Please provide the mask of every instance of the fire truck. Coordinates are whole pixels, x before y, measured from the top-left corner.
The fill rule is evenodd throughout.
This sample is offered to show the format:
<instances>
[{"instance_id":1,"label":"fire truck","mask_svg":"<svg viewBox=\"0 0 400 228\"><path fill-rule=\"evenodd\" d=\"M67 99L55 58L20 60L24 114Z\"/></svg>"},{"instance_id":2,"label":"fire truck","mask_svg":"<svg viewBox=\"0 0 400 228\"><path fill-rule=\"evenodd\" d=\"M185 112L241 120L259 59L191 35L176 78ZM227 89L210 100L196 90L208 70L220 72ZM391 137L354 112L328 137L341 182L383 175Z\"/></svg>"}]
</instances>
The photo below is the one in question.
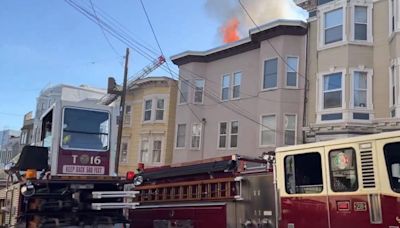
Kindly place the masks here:
<instances>
[{"instance_id":1,"label":"fire truck","mask_svg":"<svg viewBox=\"0 0 400 228\"><path fill-rule=\"evenodd\" d=\"M127 208L133 208L138 204L130 201L135 197L135 191L125 191L124 186L127 180L116 175L115 170L116 112L113 107L84 101L78 102L58 101L43 114L41 133L42 146L27 146L23 148L18 161L14 164L9 164L4 168L8 175L8 186L2 191L6 201L1 207L3 227L27 227L31 228L48 227L84 227L88 225L92 226L120 224L127 222L122 211Z\"/></svg>"},{"instance_id":2,"label":"fire truck","mask_svg":"<svg viewBox=\"0 0 400 228\"><path fill-rule=\"evenodd\" d=\"M277 148L275 151L266 153L255 159L236 155L203 161L179 164L158 168L143 169L135 178L133 188L139 192L136 202L141 204L134 210L130 210L129 218L132 226L141 228L154 227L160 228L181 227L209 228L214 227L269 227L292 228L373 228L377 227L400 228L400 131L315 143Z\"/></svg>"}]
</instances>

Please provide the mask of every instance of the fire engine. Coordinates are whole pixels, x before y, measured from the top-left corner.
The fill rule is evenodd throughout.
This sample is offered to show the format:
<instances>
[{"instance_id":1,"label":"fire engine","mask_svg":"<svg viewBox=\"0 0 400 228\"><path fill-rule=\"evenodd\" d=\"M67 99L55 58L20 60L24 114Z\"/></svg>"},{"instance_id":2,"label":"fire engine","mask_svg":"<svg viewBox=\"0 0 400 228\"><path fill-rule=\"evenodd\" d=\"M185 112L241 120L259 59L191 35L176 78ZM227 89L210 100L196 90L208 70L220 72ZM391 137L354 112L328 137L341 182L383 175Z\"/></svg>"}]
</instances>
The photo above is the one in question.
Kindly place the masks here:
<instances>
[{"instance_id":1,"label":"fire engine","mask_svg":"<svg viewBox=\"0 0 400 228\"><path fill-rule=\"evenodd\" d=\"M141 204L134 210L130 210L129 218L133 227L145 228L150 227L194 227L199 228L222 227L269 227L292 228L351 228L355 227L370 228L377 227L400 228L400 132L389 132L351 138L278 148L272 152L268 152L255 159L236 155L203 161L179 164L164 167L143 169L135 178L133 189L139 192L136 202Z\"/></svg>"},{"instance_id":2,"label":"fire engine","mask_svg":"<svg viewBox=\"0 0 400 228\"><path fill-rule=\"evenodd\" d=\"M5 215L1 225L8 227L27 227L31 228L44 227L67 227L91 225L110 225L127 222L123 214L123 209L134 208L137 203L129 202L135 195L136 191L124 191L125 178L118 177L114 174L116 118L114 107L96 104L92 102L78 102L58 101L45 112L42 117L42 129L41 134L42 146L24 146L18 161L14 164L8 164L4 170L9 174L8 185L5 191L6 202L1 209Z\"/></svg>"}]
</instances>

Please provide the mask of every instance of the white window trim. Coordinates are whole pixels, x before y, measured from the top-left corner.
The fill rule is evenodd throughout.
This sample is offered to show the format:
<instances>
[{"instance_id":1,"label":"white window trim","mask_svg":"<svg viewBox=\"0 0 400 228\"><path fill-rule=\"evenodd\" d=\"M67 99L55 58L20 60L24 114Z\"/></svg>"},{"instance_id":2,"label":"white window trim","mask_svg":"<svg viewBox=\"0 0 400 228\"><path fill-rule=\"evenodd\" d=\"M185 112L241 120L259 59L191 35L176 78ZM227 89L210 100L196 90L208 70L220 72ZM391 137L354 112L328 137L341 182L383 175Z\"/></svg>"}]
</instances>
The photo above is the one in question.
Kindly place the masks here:
<instances>
[{"instance_id":1,"label":"white window trim","mask_svg":"<svg viewBox=\"0 0 400 228\"><path fill-rule=\"evenodd\" d=\"M123 164L128 164L129 162L129 149L130 147L129 138L125 138L127 139L122 139L121 146L120 163ZM127 144L127 152L126 161L124 161L121 159L122 157L122 144L125 143Z\"/></svg>"},{"instance_id":2,"label":"white window trim","mask_svg":"<svg viewBox=\"0 0 400 228\"><path fill-rule=\"evenodd\" d=\"M279 78L280 68L280 62L278 57L276 56L268 58L267 58L263 60L262 65L261 81L260 86L261 86L260 90L263 92L274 90L278 89L280 82ZM277 79L276 86L274 87L268 88L264 88L264 80L265 66L265 62L270 60L274 60L275 58L277 61Z\"/></svg>"},{"instance_id":3,"label":"white window trim","mask_svg":"<svg viewBox=\"0 0 400 228\"><path fill-rule=\"evenodd\" d=\"M331 69L331 71L321 72L317 74L317 86L318 84L317 95L318 103L317 110L318 110L317 115L317 123L337 123L345 121L345 117L346 99L346 83L345 85L347 73L346 69L341 68L343 69ZM342 106L337 108L333 108L325 109L323 107L323 91L324 81L323 79L325 75L333 74L336 73L342 73L342 77L341 81L342 85ZM325 114L332 114L335 113L342 113L342 119L340 120L326 120L322 121L321 116Z\"/></svg>"},{"instance_id":4,"label":"white window trim","mask_svg":"<svg viewBox=\"0 0 400 228\"><path fill-rule=\"evenodd\" d=\"M351 43L362 45L373 45L373 26L372 28L373 22L373 17L372 19L373 13L373 4L372 0L366 0L362 1L358 0L358 1L350 3L351 9L351 26L350 24L351 30L351 35L350 39ZM355 37L355 8L356 6L367 7L367 40L356 40Z\"/></svg>"},{"instance_id":5,"label":"white window trim","mask_svg":"<svg viewBox=\"0 0 400 228\"><path fill-rule=\"evenodd\" d=\"M199 122L200 123L192 123L191 125L190 144L190 149L193 150L201 150L202 138L203 124ZM200 125L201 129L200 128L199 143L199 147L192 147L193 133L193 126L196 125Z\"/></svg>"},{"instance_id":6,"label":"white window trim","mask_svg":"<svg viewBox=\"0 0 400 228\"><path fill-rule=\"evenodd\" d=\"M217 150L227 150L229 147L229 128L230 126L229 121L220 121L222 122L218 122L218 127L217 138L218 136L217 143ZM226 135L225 133L226 139L226 146L224 147L219 147L220 143L220 135L221 137L220 131L221 127L221 123L226 123L227 127L226 125Z\"/></svg>"},{"instance_id":7,"label":"white window trim","mask_svg":"<svg viewBox=\"0 0 400 228\"><path fill-rule=\"evenodd\" d=\"M142 110L142 122L143 124L148 123L166 123L168 119L168 110L169 99L169 95L163 94L153 94L151 95L145 96L143 97ZM157 100L158 99L164 99L164 107L163 120L156 120ZM151 115L151 116L150 120L144 120L145 116L145 102L148 100L152 100Z\"/></svg>"},{"instance_id":8,"label":"white window trim","mask_svg":"<svg viewBox=\"0 0 400 228\"><path fill-rule=\"evenodd\" d=\"M259 146L260 148L271 147L276 147L277 143L278 120L278 117L276 113L267 113L269 114L264 114L260 116L260 120L259 137ZM274 116L275 118L275 128L276 128L274 133L275 135L275 140L274 138L275 144L262 144L262 138L263 124L263 117L267 117L268 116Z\"/></svg>"},{"instance_id":9,"label":"white window trim","mask_svg":"<svg viewBox=\"0 0 400 228\"><path fill-rule=\"evenodd\" d=\"M193 104L203 104L204 102L204 95L205 91L206 81L205 79L196 79L193 81L195 81L194 85L193 100ZM203 81L202 99L202 102L197 102L195 101L196 87L196 81Z\"/></svg>"},{"instance_id":10,"label":"white window trim","mask_svg":"<svg viewBox=\"0 0 400 228\"><path fill-rule=\"evenodd\" d=\"M395 110L396 113L395 117L400 117L400 94L399 90L400 82L400 58L396 58L398 59L393 59L391 60L389 68L388 67L389 73L389 87L390 85L389 94L389 107L390 111ZM396 99L397 99L394 105L392 105L392 103L393 101L391 92L392 88L392 83L391 76L392 78L392 73L391 68L394 67L395 94Z\"/></svg>"},{"instance_id":11,"label":"white window trim","mask_svg":"<svg viewBox=\"0 0 400 228\"><path fill-rule=\"evenodd\" d=\"M188 102L190 98L190 88L189 90L190 86L189 85L190 81L187 79L182 79L184 80L179 80L178 90L177 103L179 105L183 105L188 104ZM187 82L187 95L186 100L185 102L181 102L182 90L182 82L185 81Z\"/></svg>"},{"instance_id":12,"label":"white window trim","mask_svg":"<svg viewBox=\"0 0 400 228\"><path fill-rule=\"evenodd\" d=\"M347 6L347 1L345 0L336 0L338 1L333 1L331 2L318 7L318 16L317 14L319 24L318 28L319 30L317 34L318 34L318 42L319 40L318 50L322 50L339 46L344 45L347 41L347 22L346 18L347 12L346 14ZM342 19L343 19L342 24L342 39L341 41L337 41L329 44L325 44L325 13L335 10L340 9L338 8L342 8L342 14L343 12Z\"/></svg>"},{"instance_id":13,"label":"white window trim","mask_svg":"<svg viewBox=\"0 0 400 228\"><path fill-rule=\"evenodd\" d=\"M372 87L373 89L372 83L373 73L373 69L361 67L357 68L350 68L351 75L350 92L350 96L351 98L350 103L350 107L355 110L366 111L371 111L371 113L373 109L372 94ZM367 103L365 108L357 107L354 106L354 84L355 72L363 72L367 73Z\"/></svg>"},{"instance_id":14,"label":"white window trim","mask_svg":"<svg viewBox=\"0 0 400 228\"><path fill-rule=\"evenodd\" d=\"M299 71L300 57L295 55L288 55L287 54L286 59L287 64L285 64L285 84L284 82L285 88L292 89L298 89L299 87ZM295 69L296 77L296 86L288 86L287 83L288 67L289 69L288 62L288 58L297 58L297 69Z\"/></svg>"},{"instance_id":15,"label":"white window trim","mask_svg":"<svg viewBox=\"0 0 400 228\"><path fill-rule=\"evenodd\" d=\"M124 113L125 111L124 115L123 126L125 126L129 127L132 123L132 117L133 109L133 105L129 104L126 104L125 106ZM130 118L129 117L129 122L126 122L126 120L127 112L126 114L127 106L130 106L130 110L131 109L129 114Z\"/></svg>"},{"instance_id":16,"label":"white window trim","mask_svg":"<svg viewBox=\"0 0 400 228\"><path fill-rule=\"evenodd\" d=\"M142 134L140 137L139 147L138 151L139 151L137 159L137 161L151 166L159 166L165 163L165 151L166 147L165 142L165 135L161 134ZM142 142L144 138L148 138L147 139L149 143L149 148L148 150L149 154L150 162L145 162L141 161L141 152ZM161 147L160 158L160 162L153 162L153 153L154 143L155 139L158 139L158 137L161 141Z\"/></svg>"},{"instance_id":17,"label":"white window trim","mask_svg":"<svg viewBox=\"0 0 400 228\"><path fill-rule=\"evenodd\" d=\"M241 97L241 93L243 73L242 71L237 71L233 73L231 77L232 77L231 80L231 92L232 90L231 95L231 100L239 100ZM239 97L234 98L233 96L234 86L235 86L234 84L235 74L237 74L240 73L240 80L239 89L240 87L239 92Z\"/></svg>"},{"instance_id":18,"label":"white window trim","mask_svg":"<svg viewBox=\"0 0 400 228\"><path fill-rule=\"evenodd\" d=\"M220 100L224 102L224 101L228 101L230 99L231 95L231 84L232 74L224 74L224 76L223 74L221 78L220 95ZM229 82L228 87L223 87L224 85L223 86L224 77L226 77L226 75L229 79ZM228 88L228 95L227 99L223 99L223 90L224 88Z\"/></svg>"},{"instance_id":19,"label":"white window trim","mask_svg":"<svg viewBox=\"0 0 400 228\"><path fill-rule=\"evenodd\" d=\"M176 126L175 133L175 137L174 148L177 149L184 149L186 148L187 128L187 124L185 123L178 123ZM177 143L178 137L177 132L178 134L178 126L181 125L185 125L185 130L184 134L185 132L184 146L182 147L177 147Z\"/></svg>"},{"instance_id":20,"label":"white window trim","mask_svg":"<svg viewBox=\"0 0 400 228\"><path fill-rule=\"evenodd\" d=\"M232 120L228 122L229 131L227 132L229 132L228 136L229 134L228 147L230 149L238 149L239 147L239 128L240 130L239 121L237 120ZM232 122L237 122L238 124L238 133L232 135L237 135L237 147L231 147L231 141L232 131L231 133L232 127Z\"/></svg>"},{"instance_id":21,"label":"white window trim","mask_svg":"<svg viewBox=\"0 0 400 228\"><path fill-rule=\"evenodd\" d=\"M392 5L392 1L390 0L388 0L389 10L389 40L391 40L397 32L400 32L400 1L398 0L394 0L394 6ZM397 8L397 10L394 10L395 16L394 14L395 26L394 31L392 31L392 21L393 13L392 15L393 9L392 11L393 7Z\"/></svg>"},{"instance_id":22,"label":"white window trim","mask_svg":"<svg viewBox=\"0 0 400 228\"><path fill-rule=\"evenodd\" d=\"M293 145L297 145L298 143L297 136L298 138L298 114L296 113L283 113L283 115L284 119L287 115L290 116L295 116L295 130L294 128L295 133L295 137L294 142L296 143ZM286 130L284 122L283 125L283 145L287 145L285 143L285 132Z\"/></svg>"}]
</instances>

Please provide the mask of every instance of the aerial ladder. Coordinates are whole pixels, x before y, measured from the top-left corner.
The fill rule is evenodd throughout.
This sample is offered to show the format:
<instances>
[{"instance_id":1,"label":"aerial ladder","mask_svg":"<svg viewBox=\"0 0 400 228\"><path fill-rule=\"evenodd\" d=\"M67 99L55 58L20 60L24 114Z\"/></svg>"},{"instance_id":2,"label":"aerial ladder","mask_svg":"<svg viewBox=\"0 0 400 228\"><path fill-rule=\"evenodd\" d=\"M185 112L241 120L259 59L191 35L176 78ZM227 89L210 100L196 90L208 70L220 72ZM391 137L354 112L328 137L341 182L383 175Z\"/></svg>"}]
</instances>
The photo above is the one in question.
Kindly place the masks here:
<instances>
[{"instance_id":1,"label":"aerial ladder","mask_svg":"<svg viewBox=\"0 0 400 228\"><path fill-rule=\"evenodd\" d=\"M148 75L163 64L166 62L165 57L161 55L156 59L155 59L148 65L141 70L135 75L130 78L127 84L127 90L131 89L135 85L138 80L142 79ZM115 101L122 93L122 86L116 84L115 79L109 76L108 81L108 87L107 94L103 97L101 99L99 103L103 104L108 105Z\"/></svg>"}]
</instances>

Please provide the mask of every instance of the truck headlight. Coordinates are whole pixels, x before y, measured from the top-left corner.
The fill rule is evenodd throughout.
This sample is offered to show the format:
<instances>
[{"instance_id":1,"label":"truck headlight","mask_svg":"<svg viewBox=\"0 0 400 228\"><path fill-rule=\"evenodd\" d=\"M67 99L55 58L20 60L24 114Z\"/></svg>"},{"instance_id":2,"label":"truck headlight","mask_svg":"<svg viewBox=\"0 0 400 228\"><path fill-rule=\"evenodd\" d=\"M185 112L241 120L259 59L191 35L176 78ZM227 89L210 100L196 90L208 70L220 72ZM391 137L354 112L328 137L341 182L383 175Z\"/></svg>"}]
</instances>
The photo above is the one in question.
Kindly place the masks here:
<instances>
[{"instance_id":1,"label":"truck headlight","mask_svg":"<svg viewBox=\"0 0 400 228\"><path fill-rule=\"evenodd\" d=\"M20 190L22 195L26 197L29 197L34 195L35 193L35 188L33 184L29 182L26 183L26 184L22 186Z\"/></svg>"}]
</instances>

